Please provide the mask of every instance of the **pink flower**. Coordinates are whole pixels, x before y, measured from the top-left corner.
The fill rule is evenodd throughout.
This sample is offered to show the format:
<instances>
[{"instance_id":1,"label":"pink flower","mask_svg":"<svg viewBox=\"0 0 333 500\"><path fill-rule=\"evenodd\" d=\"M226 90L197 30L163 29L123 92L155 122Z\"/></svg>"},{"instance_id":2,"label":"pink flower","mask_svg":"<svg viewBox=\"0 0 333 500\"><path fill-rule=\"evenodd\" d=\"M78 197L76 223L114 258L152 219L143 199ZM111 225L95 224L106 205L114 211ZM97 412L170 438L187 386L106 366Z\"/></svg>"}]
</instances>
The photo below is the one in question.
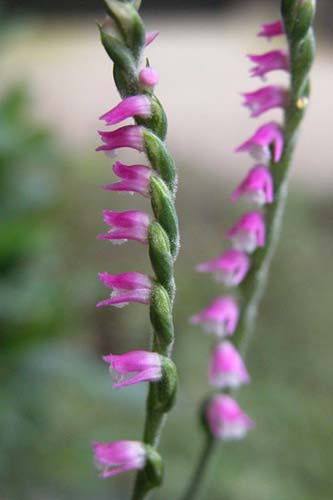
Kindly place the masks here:
<instances>
[{"instance_id":1,"label":"pink flower","mask_svg":"<svg viewBox=\"0 0 333 500\"><path fill-rule=\"evenodd\" d=\"M235 248L251 254L257 247L263 247L265 244L265 222L261 213L257 212L246 212L239 220L226 234L226 238L232 240Z\"/></svg>"},{"instance_id":2,"label":"pink flower","mask_svg":"<svg viewBox=\"0 0 333 500\"><path fill-rule=\"evenodd\" d=\"M216 280L223 283L227 286L237 286L243 279L246 275L248 271L250 263L249 258L245 253L234 249L228 249L218 258L201 264L196 267L199 272L213 272Z\"/></svg>"},{"instance_id":3,"label":"pink flower","mask_svg":"<svg viewBox=\"0 0 333 500\"><path fill-rule=\"evenodd\" d=\"M230 296L223 296L225 297L220 297L214 300L210 306L191 318L190 320L192 324L197 324L201 323L205 332L210 332L215 333L218 337L231 336L234 332L237 325L239 314L238 306L234 298Z\"/></svg>"},{"instance_id":4,"label":"pink flower","mask_svg":"<svg viewBox=\"0 0 333 500\"><path fill-rule=\"evenodd\" d=\"M99 273L99 277L104 285L113 289L111 295L110 299L105 300L98 303L96 307L112 305L119 307L122 307L126 305L130 302L134 302L146 304L149 304L152 287L152 282L150 278L143 274L135 272L131 272L112 275L106 272Z\"/></svg>"},{"instance_id":5,"label":"pink flower","mask_svg":"<svg viewBox=\"0 0 333 500\"><path fill-rule=\"evenodd\" d=\"M269 40L274 37L279 36L285 33L283 24L281 20L275 21L277 22L263 24L261 27L261 31L259 32L257 36L261 37L265 37Z\"/></svg>"},{"instance_id":6,"label":"pink flower","mask_svg":"<svg viewBox=\"0 0 333 500\"><path fill-rule=\"evenodd\" d=\"M118 123L128 118L134 117L149 118L151 115L151 100L145 95L137 95L135 96L131 96L124 99L115 107L101 116L100 115L100 119L105 121L107 125L113 125Z\"/></svg>"},{"instance_id":7,"label":"pink flower","mask_svg":"<svg viewBox=\"0 0 333 500\"><path fill-rule=\"evenodd\" d=\"M156 70L148 66L147 66L140 71L139 75L139 79L140 83L146 86L150 87L154 87L159 81L159 75Z\"/></svg>"},{"instance_id":8,"label":"pink flower","mask_svg":"<svg viewBox=\"0 0 333 500\"><path fill-rule=\"evenodd\" d=\"M271 85L262 88L254 92L246 93L242 94L245 99L243 105L249 108L251 112L251 117L256 117L271 109L280 107L284 108L287 104L288 98L288 91L282 87L277 85Z\"/></svg>"},{"instance_id":9,"label":"pink flower","mask_svg":"<svg viewBox=\"0 0 333 500\"><path fill-rule=\"evenodd\" d=\"M150 221L150 216L144 212L133 210L122 212L118 212L107 210L103 210L103 220L107 225L111 226L111 230L107 233L98 235L97 238L101 239L110 240L118 243L122 243L128 240L135 240L146 244L148 241L148 233Z\"/></svg>"},{"instance_id":10,"label":"pink flower","mask_svg":"<svg viewBox=\"0 0 333 500\"><path fill-rule=\"evenodd\" d=\"M257 65L250 69L251 76L256 77L263 77L268 73L272 71L278 70L282 70L289 71L289 59L288 52L284 50L274 50L272 51L258 55L248 55L248 59Z\"/></svg>"},{"instance_id":11,"label":"pink flower","mask_svg":"<svg viewBox=\"0 0 333 500\"><path fill-rule=\"evenodd\" d=\"M156 38L159 34L159 32L157 31L151 31L146 33L145 43L145 47L149 46Z\"/></svg>"},{"instance_id":12,"label":"pink flower","mask_svg":"<svg viewBox=\"0 0 333 500\"><path fill-rule=\"evenodd\" d=\"M236 152L242 152L247 151L258 161L264 163L271 161L271 154L270 147L274 145L274 163L279 162L282 156L284 141L281 127L276 122L271 122L258 128L253 136L242 144L236 149Z\"/></svg>"},{"instance_id":13,"label":"pink flower","mask_svg":"<svg viewBox=\"0 0 333 500\"><path fill-rule=\"evenodd\" d=\"M236 201L242 196L246 196L251 200L260 205L273 202L274 195L273 194L273 180L269 168L259 165L251 169L246 177L238 187L231 195L231 201Z\"/></svg>"},{"instance_id":14,"label":"pink flower","mask_svg":"<svg viewBox=\"0 0 333 500\"><path fill-rule=\"evenodd\" d=\"M209 368L209 379L211 384L220 388L237 388L242 384L246 384L250 382L250 378L243 361L237 350L235 348L230 342L224 341L216 346L214 349Z\"/></svg>"},{"instance_id":15,"label":"pink flower","mask_svg":"<svg viewBox=\"0 0 333 500\"><path fill-rule=\"evenodd\" d=\"M115 192L127 192L132 194L135 192L147 197L149 196L149 188L150 178L152 174L152 168L142 165L126 165L120 162L116 162L113 166L113 172L119 177L124 180L108 185L103 186L104 189Z\"/></svg>"},{"instance_id":16,"label":"pink flower","mask_svg":"<svg viewBox=\"0 0 333 500\"><path fill-rule=\"evenodd\" d=\"M116 381L112 387L119 388L147 381L154 382L161 380L162 376L162 364L161 357L158 353L143 351L133 351L120 355L115 355L111 354L103 357L104 361L110 364L110 370ZM124 376L134 374L131 377L124 380Z\"/></svg>"},{"instance_id":17,"label":"pink flower","mask_svg":"<svg viewBox=\"0 0 333 500\"><path fill-rule=\"evenodd\" d=\"M253 422L241 409L236 401L227 395L219 394L212 398L206 411L206 416L209 427L212 433L216 438L224 440L237 440L245 437L247 431L253 427Z\"/></svg>"},{"instance_id":18,"label":"pink flower","mask_svg":"<svg viewBox=\"0 0 333 500\"><path fill-rule=\"evenodd\" d=\"M138 470L144 468L146 461L146 453L144 445L140 442L134 441L116 441L111 443L106 443L92 442L92 446L95 458L96 465L101 471L101 477L106 478L131 470Z\"/></svg>"},{"instance_id":19,"label":"pink flower","mask_svg":"<svg viewBox=\"0 0 333 500\"><path fill-rule=\"evenodd\" d=\"M113 131L98 131L99 134L104 144L95 149L98 151L113 151L119 148L123 148L128 147L142 152L144 150L143 127L136 125L128 125Z\"/></svg>"}]
</instances>

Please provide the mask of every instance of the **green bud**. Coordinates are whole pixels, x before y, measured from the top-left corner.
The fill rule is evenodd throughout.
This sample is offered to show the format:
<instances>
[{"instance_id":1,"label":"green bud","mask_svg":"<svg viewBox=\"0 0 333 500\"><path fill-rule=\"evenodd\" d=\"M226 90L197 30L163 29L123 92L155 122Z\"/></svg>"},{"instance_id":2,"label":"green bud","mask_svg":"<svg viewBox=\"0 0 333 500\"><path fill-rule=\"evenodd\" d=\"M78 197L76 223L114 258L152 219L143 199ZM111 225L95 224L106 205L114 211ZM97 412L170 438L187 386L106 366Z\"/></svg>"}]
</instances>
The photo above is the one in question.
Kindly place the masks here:
<instances>
[{"instance_id":1,"label":"green bud","mask_svg":"<svg viewBox=\"0 0 333 500\"><path fill-rule=\"evenodd\" d=\"M174 204L169 191L163 180L153 175L150 180L150 190L152 207L156 218L167 234L170 242L171 253L174 258L177 256L179 245L179 241L178 220Z\"/></svg>"},{"instance_id":2,"label":"green bud","mask_svg":"<svg viewBox=\"0 0 333 500\"><path fill-rule=\"evenodd\" d=\"M151 295L150 312L150 317L154 332L154 351L164 355L168 355L174 339L174 331L171 301L167 292L164 287L157 283L153 287Z\"/></svg>"},{"instance_id":3,"label":"green bud","mask_svg":"<svg viewBox=\"0 0 333 500\"><path fill-rule=\"evenodd\" d=\"M107 11L114 21L122 34L125 43L132 53L136 61L139 60L145 41L145 30L141 19L134 5L129 2L123 2L119 0L104 0Z\"/></svg>"},{"instance_id":4,"label":"green bud","mask_svg":"<svg viewBox=\"0 0 333 500\"><path fill-rule=\"evenodd\" d=\"M174 161L170 154L167 150L165 145L159 137L150 130L145 130L144 135L145 151L151 164L155 170L159 173L172 192L174 192L176 188L176 169Z\"/></svg>"},{"instance_id":5,"label":"green bud","mask_svg":"<svg viewBox=\"0 0 333 500\"><path fill-rule=\"evenodd\" d=\"M158 222L155 221L150 224L148 237L149 245L149 254L153 269L156 275L157 279L168 292L172 298L174 293L173 286L173 260L170 251L170 246L169 239L164 229Z\"/></svg>"}]
</instances>

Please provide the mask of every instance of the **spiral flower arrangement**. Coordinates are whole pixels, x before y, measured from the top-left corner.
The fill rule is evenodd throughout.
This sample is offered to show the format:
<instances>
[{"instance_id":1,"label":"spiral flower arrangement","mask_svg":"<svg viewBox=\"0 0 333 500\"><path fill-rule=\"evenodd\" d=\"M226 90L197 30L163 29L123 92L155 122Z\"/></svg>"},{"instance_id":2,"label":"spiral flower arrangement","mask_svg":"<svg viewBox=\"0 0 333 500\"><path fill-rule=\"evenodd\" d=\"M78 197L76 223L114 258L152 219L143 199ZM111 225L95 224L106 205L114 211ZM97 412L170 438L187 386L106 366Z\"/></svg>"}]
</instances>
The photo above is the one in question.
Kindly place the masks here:
<instances>
[{"instance_id":1,"label":"spiral flower arrangement","mask_svg":"<svg viewBox=\"0 0 333 500\"><path fill-rule=\"evenodd\" d=\"M222 255L197 267L198 272L211 272L216 279L227 287L235 289L235 293L218 297L205 309L191 318L192 324L200 324L206 332L214 334L217 340L214 346L209 366L209 382L219 391L204 400L202 412L202 421L206 434L206 441L193 477L183 500L193 500L217 440L230 440L243 438L254 423L239 406L232 394L238 387L251 381L243 359L249 336L253 328L258 306L264 291L268 271L279 235L287 189L287 178L299 126L307 107L310 87L308 74L314 58L314 39L312 26L315 10L315 0L281 0L281 19L262 26L258 36L270 39L281 36L287 36L288 50L272 50L259 55L248 55L249 60L254 64L250 71L251 76L263 78L272 71L281 70L289 73L290 81L288 88L277 85L267 85L254 92L244 93L244 106L249 108L251 117L257 117L274 108L282 109L284 117L283 124L269 122L260 126L253 135L237 148L235 152L248 152L256 162L244 179L231 195L232 202L245 197L260 208L246 212L224 235L232 244Z\"/></svg>"},{"instance_id":2,"label":"spiral flower arrangement","mask_svg":"<svg viewBox=\"0 0 333 500\"><path fill-rule=\"evenodd\" d=\"M102 142L97 151L113 152L122 148L130 148L146 155L149 164L126 165L117 160L112 169L120 181L104 186L107 191L135 193L150 198L153 217L144 212L136 210L120 212L105 209L103 219L109 230L97 237L117 243L132 240L148 246L150 260L155 276L151 277L135 271L118 274L100 273L101 282L111 290L111 296L99 302L96 306L123 306L131 302L149 305L153 332L152 351L134 351L117 355L110 353L103 358L117 378L114 387L120 388L143 382L150 382L143 441L119 441L111 443L92 443L96 464L100 467L104 478L129 470L139 470L133 494L133 500L144 498L148 491L161 483L163 472L162 460L156 449L164 417L173 405L177 384L176 368L170 357L174 338L173 315L172 310L175 292L173 266L179 249L178 225L174 202L177 181L175 164L165 145L167 126L166 115L153 90L159 79L157 72L148 64L142 67L143 49L157 37L157 32L146 33L137 9L138 3L115 0L104 0L108 18L100 27L101 42L114 64L114 80L123 101L100 117L107 126L117 125L124 120L130 118L134 119L134 124L123 126L114 130L99 131Z\"/></svg>"},{"instance_id":3,"label":"spiral flower arrangement","mask_svg":"<svg viewBox=\"0 0 333 500\"><path fill-rule=\"evenodd\" d=\"M109 354L103 357L115 376L114 387L121 388L143 382L149 382L145 427L142 441L118 441L111 443L93 442L95 461L102 471L102 477L108 477L129 470L138 470L132 500L143 500L151 490L161 484L163 475L163 461L157 450L162 425L174 402L177 385L177 371L170 357L174 340L173 309L175 286L173 268L179 247L178 223L174 203L177 182L175 164L165 144L167 126L166 115L154 92L159 74L147 63L142 65L143 51L157 36L156 32L146 33L138 11L140 0L103 0L109 17L100 27L102 45L114 64L114 80L122 101L100 117L107 126L114 126L126 119L133 119L135 123L112 130L99 131L102 143L96 150L110 152L123 148L130 148L146 155L149 164L126 165L117 160L113 166L113 172L120 180L104 187L107 191L135 193L150 199L153 216L138 210L119 212L105 210L102 217L109 230L97 238L117 242L132 240L147 246L154 277L135 271L118 274L100 273L101 282L111 290L111 296L99 302L97 306L123 306L131 302L148 305L153 332L151 351L133 351L122 354ZM249 108L251 117L258 117L276 107L283 111L283 124L272 121L259 126L253 135L239 146L235 152L248 152L256 162L231 196L232 203L244 197L257 206L243 214L224 235L231 245L219 256L198 266L198 272L208 272L231 291L214 299L210 305L190 319L192 323L201 325L205 332L214 334L217 340L214 345L208 371L209 382L215 388L213 394L205 398L200 415L205 434L204 448L183 500L194 500L213 450L219 440L242 439L254 424L234 398L234 391L251 380L243 358L266 282L269 268L279 234L287 190L287 178L299 127L307 107L310 90L308 74L314 58L314 40L312 26L315 10L315 0L281 0L281 20L261 26L258 36L270 39L286 35L289 50L274 49L259 55L247 56L253 65L250 76L263 78L273 71L281 70L289 73L289 86L267 85L254 92L243 93L244 106Z\"/></svg>"}]
</instances>

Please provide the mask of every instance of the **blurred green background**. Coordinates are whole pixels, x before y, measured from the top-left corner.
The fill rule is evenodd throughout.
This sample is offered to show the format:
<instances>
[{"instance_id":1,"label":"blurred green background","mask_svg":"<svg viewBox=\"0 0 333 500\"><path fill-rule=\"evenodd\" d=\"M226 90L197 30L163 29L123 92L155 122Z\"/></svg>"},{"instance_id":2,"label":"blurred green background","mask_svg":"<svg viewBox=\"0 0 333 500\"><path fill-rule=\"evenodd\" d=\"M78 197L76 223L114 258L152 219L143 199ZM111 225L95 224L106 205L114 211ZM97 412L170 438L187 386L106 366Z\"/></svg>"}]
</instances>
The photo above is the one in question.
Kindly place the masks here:
<instances>
[{"instance_id":1,"label":"blurred green background","mask_svg":"<svg viewBox=\"0 0 333 500\"><path fill-rule=\"evenodd\" d=\"M94 239L103 229L101 209L147 208L147 200L102 192L99 186L111 181L111 160L95 154L97 115L117 102L111 76L111 67L99 45L93 15L78 20L71 30L71 20L63 14L46 22L45 11L36 16L3 18L0 57L4 76L0 94L0 379L0 500L107 500L128 499L132 474L105 481L99 479L92 460L90 440L141 439L146 389L143 385L120 391L113 390L106 366L100 356L149 346L148 308L136 304L123 309L95 309L95 303L108 293L97 280L97 272L150 271L145 248L133 242L119 248ZM333 218L330 143L323 144L331 101L321 92L327 84L328 38L319 24L319 58L314 70L314 98L294 162L298 173L293 177L282 235L247 360L253 383L239 393L241 404L257 425L244 442L223 445L215 458L200 496L201 500L330 500L333 492L332 363L332 224ZM157 41L152 55L167 83L161 83L161 94L170 112L170 148L178 159L179 187L177 202L183 246L176 266L178 289L175 311L176 331L175 359L181 375L177 406L170 415L162 437L161 450L166 462L166 484L153 498L164 500L177 499L185 485L203 438L197 424L197 406L208 390L207 367L212 340L188 324L188 317L208 303L222 289L208 277L194 273L195 264L218 254L223 249L223 233L246 205L231 206L227 200L231 190L250 165L248 159L231 156L232 150L253 127L237 98L238 86L250 84L243 58L259 24L276 16L278 2L265 12L261 3L255 5L251 18L245 18L242 9L214 14L193 14L177 42L182 56L174 61L176 13L148 14L148 26L161 28L161 47ZM197 57L190 58L202 22L208 38L204 50L215 66L203 59L209 78L217 77L216 96L212 105L196 79L189 86L199 87L191 102L185 99L188 80L168 80L168 64L183 65L183 57L188 56L184 75L198 72ZM236 95L235 107L228 107L229 91ZM241 71L242 82L234 83L233 72ZM214 42L213 31L221 44L221 56ZM231 60L227 54L229 45L235 48ZM244 26L244 34L234 30L235 26ZM84 50L87 59L74 58ZM180 124L184 114L186 127Z\"/></svg>"}]
</instances>

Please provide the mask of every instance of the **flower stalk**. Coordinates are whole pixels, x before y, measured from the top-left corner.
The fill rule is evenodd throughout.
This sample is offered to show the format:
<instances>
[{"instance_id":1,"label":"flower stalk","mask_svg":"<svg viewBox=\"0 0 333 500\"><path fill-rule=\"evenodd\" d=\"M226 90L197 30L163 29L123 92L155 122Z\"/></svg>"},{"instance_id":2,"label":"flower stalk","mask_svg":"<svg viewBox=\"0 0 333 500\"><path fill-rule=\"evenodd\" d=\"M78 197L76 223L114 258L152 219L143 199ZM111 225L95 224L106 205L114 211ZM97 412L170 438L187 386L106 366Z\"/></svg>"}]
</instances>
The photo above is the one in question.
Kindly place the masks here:
<instances>
[{"instance_id":1,"label":"flower stalk","mask_svg":"<svg viewBox=\"0 0 333 500\"><path fill-rule=\"evenodd\" d=\"M104 186L107 191L135 193L150 199L153 217L141 211L133 210L124 212L104 211L103 218L109 230L97 238L117 243L132 240L148 246L148 251L154 273L153 278L137 272L117 274L100 273L100 278L104 285L112 289L110 298L99 302L98 306L123 306L131 302L135 302L148 305L153 329L151 351L133 351L119 355L111 354L104 357L117 381L112 385L118 389L138 383L149 382L143 442L94 443L95 457L98 463L107 469L103 477L134 468L138 473L134 488L132 500L143 500L149 491L162 483L163 462L156 450L165 416L174 403L177 385L177 370L170 358L174 340L173 305L175 293L174 264L179 248L178 221L174 203L177 181L175 164L166 146L167 119L162 106L153 91L159 79L157 72L147 64L142 68L143 51L157 37L157 32L146 33L142 20L138 12L140 2L128 0L103 0L109 18L99 27L102 45L113 62L114 81L123 100L100 117L108 127L116 125L126 119L133 119L135 123L112 130L99 131L102 143L96 150L113 153L120 148L130 148L146 155L149 164L125 165L119 161L114 164L113 171L119 178L118 182ZM122 465L114 472L108 472L113 463ZM120 447L122 454L114 455L113 450Z\"/></svg>"},{"instance_id":2,"label":"flower stalk","mask_svg":"<svg viewBox=\"0 0 333 500\"><path fill-rule=\"evenodd\" d=\"M250 267L238 285L239 313L237 325L230 341L240 354L244 356L253 330L259 304L264 292L270 266L279 237L287 193L288 175L291 165L299 127L305 114L310 92L309 72L314 59L315 45L312 25L315 13L315 0L281 0L281 20L271 24L264 24L259 35L268 39L285 34L287 38L289 49L287 55L280 52L270 53L266 57L257 59L251 56L251 60L262 65L252 72L252 76L261 76L274 69L290 70L290 84L288 90L288 99L281 99L279 103L284 109L284 118L282 127L274 123L269 123L260 127L254 136L240 146L237 151L247 151L269 170L274 190L267 197L267 188L249 181L249 177L241 184L236 193L251 194L253 201L254 188L258 188L257 195L264 203L261 214L263 224L258 224L259 218L252 219L247 226L242 220L227 233L228 238L236 238L236 248L252 254ZM222 393L207 399L203 404L202 421L205 432L205 441L196 470L182 500L195 500L203 477L203 470L198 474L200 467L206 470L218 439L241 438L252 423L230 396L223 387ZM246 105L252 108L252 117L275 106L277 101L271 97L274 88L273 97L282 96L273 85L268 94L266 90L259 94L246 95ZM256 245L247 238L244 231L246 228L249 237L251 227L257 239ZM257 102L257 96L265 96L265 101ZM226 377L222 376L221 380L225 383Z\"/></svg>"}]
</instances>

